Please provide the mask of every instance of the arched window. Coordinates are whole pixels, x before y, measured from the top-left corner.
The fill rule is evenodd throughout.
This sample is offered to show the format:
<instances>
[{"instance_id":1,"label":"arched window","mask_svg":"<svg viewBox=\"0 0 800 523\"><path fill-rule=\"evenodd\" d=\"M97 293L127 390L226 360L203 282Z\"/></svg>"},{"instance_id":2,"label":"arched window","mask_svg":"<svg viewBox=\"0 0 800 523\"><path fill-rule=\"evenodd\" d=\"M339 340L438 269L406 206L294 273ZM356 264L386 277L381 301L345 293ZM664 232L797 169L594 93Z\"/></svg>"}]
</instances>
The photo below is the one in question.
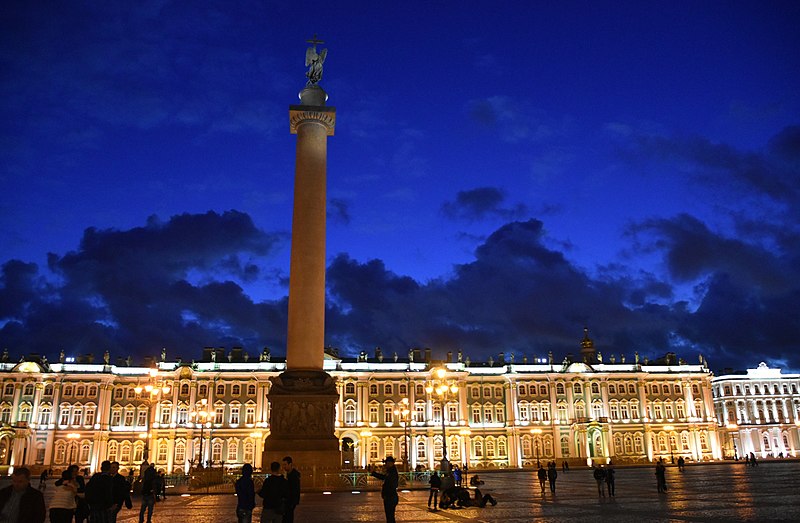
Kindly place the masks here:
<instances>
[{"instance_id":1,"label":"arched window","mask_svg":"<svg viewBox=\"0 0 800 523\"><path fill-rule=\"evenodd\" d=\"M563 383L557 383L556 388L556 390L557 394L562 395L565 393L564 387Z\"/></svg>"},{"instance_id":2,"label":"arched window","mask_svg":"<svg viewBox=\"0 0 800 523\"><path fill-rule=\"evenodd\" d=\"M369 461L374 462L379 461L379 446L377 441L373 440L369 442Z\"/></svg>"},{"instance_id":3,"label":"arched window","mask_svg":"<svg viewBox=\"0 0 800 523\"><path fill-rule=\"evenodd\" d=\"M246 463L252 463L254 460L254 443L250 440L246 440L243 447L244 452L243 453L243 461Z\"/></svg>"},{"instance_id":4,"label":"arched window","mask_svg":"<svg viewBox=\"0 0 800 523\"><path fill-rule=\"evenodd\" d=\"M257 392L257 388L256 385L252 383L247 385L247 395L250 396L255 396Z\"/></svg>"},{"instance_id":5,"label":"arched window","mask_svg":"<svg viewBox=\"0 0 800 523\"><path fill-rule=\"evenodd\" d=\"M225 394L225 384L218 384L216 387L216 396L224 396Z\"/></svg>"},{"instance_id":6,"label":"arched window","mask_svg":"<svg viewBox=\"0 0 800 523\"><path fill-rule=\"evenodd\" d=\"M241 395L241 387L239 384L235 384L233 385L232 386L232 390L231 394L234 396L238 396Z\"/></svg>"},{"instance_id":7,"label":"arched window","mask_svg":"<svg viewBox=\"0 0 800 523\"><path fill-rule=\"evenodd\" d=\"M369 394L374 396L378 394L378 389L377 384L373 384L375 383L369 385Z\"/></svg>"},{"instance_id":8,"label":"arched window","mask_svg":"<svg viewBox=\"0 0 800 523\"><path fill-rule=\"evenodd\" d=\"M345 394L352 395L356 394L355 393L355 385L353 382L349 382L345 384Z\"/></svg>"},{"instance_id":9,"label":"arched window","mask_svg":"<svg viewBox=\"0 0 800 523\"><path fill-rule=\"evenodd\" d=\"M167 462L168 456L168 446L166 442L162 441L158 443L158 448L157 459L158 463L163 464Z\"/></svg>"},{"instance_id":10,"label":"arched window","mask_svg":"<svg viewBox=\"0 0 800 523\"><path fill-rule=\"evenodd\" d=\"M98 395L98 387L95 385L91 385L88 389L88 394L87 394L89 398L96 398Z\"/></svg>"},{"instance_id":11,"label":"arched window","mask_svg":"<svg viewBox=\"0 0 800 523\"><path fill-rule=\"evenodd\" d=\"M52 396L53 394L53 385L49 383L45 385L43 395L46 396Z\"/></svg>"},{"instance_id":12,"label":"arched window","mask_svg":"<svg viewBox=\"0 0 800 523\"><path fill-rule=\"evenodd\" d=\"M39 419L38 423L41 425L49 425L51 421L52 413L52 407L49 405L42 405L39 410Z\"/></svg>"},{"instance_id":13,"label":"arched window","mask_svg":"<svg viewBox=\"0 0 800 523\"><path fill-rule=\"evenodd\" d=\"M239 448L238 440L234 439L228 440L227 457L226 462L233 463L238 461L238 446Z\"/></svg>"},{"instance_id":14,"label":"arched window","mask_svg":"<svg viewBox=\"0 0 800 523\"><path fill-rule=\"evenodd\" d=\"M495 457L495 442L494 438L490 437L486 439L486 451L487 457L491 459Z\"/></svg>"},{"instance_id":15,"label":"arched window","mask_svg":"<svg viewBox=\"0 0 800 523\"><path fill-rule=\"evenodd\" d=\"M473 455L479 458L483 457L483 443L480 439L476 439L474 440L473 441Z\"/></svg>"},{"instance_id":16,"label":"arched window","mask_svg":"<svg viewBox=\"0 0 800 523\"><path fill-rule=\"evenodd\" d=\"M498 440L497 445L497 450L498 456L503 457L507 456L507 443L506 438L501 436Z\"/></svg>"},{"instance_id":17,"label":"arched window","mask_svg":"<svg viewBox=\"0 0 800 523\"><path fill-rule=\"evenodd\" d=\"M384 384L384 395L392 395L393 393L393 387L391 383L386 383L388 384Z\"/></svg>"},{"instance_id":18,"label":"arched window","mask_svg":"<svg viewBox=\"0 0 800 523\"><path fill-rule=\"evenodd\" d=\"M523 436L521 441L522 451L523 457L527 458L532 457L531 441L528 436Z\"/></svg>"},{"instance_id":19,"label":"arched window","mask_svg":"<svg viewBox=\"0 0 800 523\"><path fill-rule=\"evenodd\" d=\"M418 438L417 443L417 456L418 460L423 460L423 462L426 458L426 447L425 443L424 438Z\"/></svg>"},{"instance_id":20,"label":"arched window","mask_svg":"<svg viewBox=\"0 0 800 523\"><path fill-rule=\"evenodd\" d=\"M186 445L184 441L178 441L175 445L175 464L178 466L184 466L186 459Z\"/></svg>"},{"instance_id":21,"label":"arched window","mask_svg":"<svg viewBox=\"0 0 800 523\"><path fill-rule=\"evenodd\" d=\"M406 396L408 393L408 389L406 384L405 383L401 383L399 386L399 394L403 396Z\"/></svg>"},{"instance_id":22,"label":"arched window","mask_svg":"<svg viewBox=\"0 0 800 523\"><path fill-rule=\"evenodd\" d=\"M345 425L352 426L356 424L356 406L352 403L347 403L344 408L344 421Z\"/></svg>"},{"instance_id":23,"label":"arched window","mask_svg":"<svg viewBox=\"0 0 800 523\"><path fill-rule=\"evenodd\" d=\"M205 384L200 384L198 388L198 396L201 398L206 398L208 394L208 386Z\"/></svg>"},{"instance_id":24,"label":"arched window","mask_svg":"<svg viewBox=\"0 0 800 523\"><path fill-rule=\"evenodd\" d=\"M600 394L599 384L595 382L594 381L591 385L592 394Z\"/></svg>"},{"instance_id":25,"label":"arched window","mask_svg":"<svg viewBox=\"0 0 800 523\"><path fill-rule=\"evenodd\" d=\"M212 461L218 462L222 460L222 449L223 445L221 440L215 440L212 444L212 452L211 457Z\"/></svg>"},{"instance_id":26,"label":"arched window","mask_svg":"<svg viewBox=\"0 0 800 523\"><path fill-rule=\"evenodd\" d=\"M548 389L546 385L540 385L539 390L539 394L543 396L549 395L548 394Z\"/></svg>"},{"instance_id":27,"label":"arched window","mask_svg":"<svg viewBox=\"0 0 800 523\"><path fill-rule=\"evenodd\" d=\"M29 383L30 384L26 384L23 391L23 395L28 396L33 396L34 394L35 389L33 384Z\"/></svg>"},{"instance_id":28,"label":"arched window","mask_svg":"<svg viewBox=\"0 0 800 523\"><path fill-rule=\"evenodd\" d=\"M576 394L582 394L582 385L579 383L574 383L573 386L573 393Z\"/></svg>"}]
</instances>

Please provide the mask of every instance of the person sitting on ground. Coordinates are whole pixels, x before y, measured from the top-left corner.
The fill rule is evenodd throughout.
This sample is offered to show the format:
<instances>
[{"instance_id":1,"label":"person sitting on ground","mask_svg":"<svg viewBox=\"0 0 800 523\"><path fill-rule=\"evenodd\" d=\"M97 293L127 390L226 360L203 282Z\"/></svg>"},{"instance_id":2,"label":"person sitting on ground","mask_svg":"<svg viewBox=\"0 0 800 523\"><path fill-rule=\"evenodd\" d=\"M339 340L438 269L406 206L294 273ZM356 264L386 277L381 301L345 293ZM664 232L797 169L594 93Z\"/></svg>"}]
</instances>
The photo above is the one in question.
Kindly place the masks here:
<instances>
[{"instance_id":1,"label":"person sitting on ground","mask_svg":"<svg viewBox=\"0 0 800 523\"><path fill-rule=\"evenodd\" d=\"M484 481L480 480L479 476L476 473L470 480L470 486L475 487L477 487L484 484Z\"/></svg>"},{"instance_id":2,"label":"person sitting on ground","mask_svg":"<svg viewBox=\"0 0 800 523\"><path fill-rule=\"evenodd\" d=\"M481 508L485 507L488 502L493 506L497 505L497 501L489 494L483 494L479 488L475 488L474 495L474 499L473 503Z\"/></svg>"}]
</instances>

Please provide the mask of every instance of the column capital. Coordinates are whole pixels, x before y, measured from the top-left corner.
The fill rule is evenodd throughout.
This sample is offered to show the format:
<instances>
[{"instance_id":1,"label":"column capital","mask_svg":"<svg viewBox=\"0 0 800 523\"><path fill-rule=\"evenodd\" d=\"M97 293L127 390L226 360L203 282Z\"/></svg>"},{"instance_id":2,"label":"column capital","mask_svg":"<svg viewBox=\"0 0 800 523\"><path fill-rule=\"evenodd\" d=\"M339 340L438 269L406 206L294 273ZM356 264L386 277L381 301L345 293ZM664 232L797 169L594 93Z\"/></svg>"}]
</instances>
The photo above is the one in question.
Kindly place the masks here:
<instances>
[{"instance_id":1,"label":"column capital","mask_svg":"<svg viewBox=\"0 0 800 523\"><path fill-rule=\"evenodd\" d=\"M290 130L291 134L296 134L301 124L309 122L323 125L326 129L328 136L334 136L335 120L335 115L336 111L334 107L298 105L292 105L290 108Z\"/></svg>"}]
</instances>

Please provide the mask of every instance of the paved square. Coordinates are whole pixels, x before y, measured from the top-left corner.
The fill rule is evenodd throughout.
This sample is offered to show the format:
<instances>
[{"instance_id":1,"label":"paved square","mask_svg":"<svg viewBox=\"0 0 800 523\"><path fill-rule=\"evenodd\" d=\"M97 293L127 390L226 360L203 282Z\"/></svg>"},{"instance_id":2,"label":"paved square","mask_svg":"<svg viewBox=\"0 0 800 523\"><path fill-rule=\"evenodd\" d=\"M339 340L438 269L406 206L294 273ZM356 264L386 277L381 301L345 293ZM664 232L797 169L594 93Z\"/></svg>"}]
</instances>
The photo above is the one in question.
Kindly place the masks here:
<instances>
[{"instance_id":1,"label":"paved square","mask_svg":"<svg viewBox=\"0 0 800 523\"><path fill-rule=\"evenodd\" d=\"M464 522L469 521L519 523L537 521L569 522L598 521L628 522L661 521L800 521L800 498L797 487L800 476L800 461L762 462L758 468L748 468L743 464L713 464L688 466L684 473L671 466L667 470L668 494L657 494L653 467L618 468L616 475L616 499L599 498L590 468L582 468L559 474L556 494L542 494L532 471L479 472L486 482L484 490L497 498L497 506L431 512L427 510L427 491L401 492L396 520L407 522ZM296 514L296 521L313 523L376 522L384 521L380 492L338 492L332 494L304 493ZM188 497L172 496L156 505L153 523L211 523L234 522L235 497L231 495L195 495ZM136 523L139 510L124 510L118 519L119 523ZM253 522L259 521L260 509L255 510Z\"/></svg>"}]
</instances>

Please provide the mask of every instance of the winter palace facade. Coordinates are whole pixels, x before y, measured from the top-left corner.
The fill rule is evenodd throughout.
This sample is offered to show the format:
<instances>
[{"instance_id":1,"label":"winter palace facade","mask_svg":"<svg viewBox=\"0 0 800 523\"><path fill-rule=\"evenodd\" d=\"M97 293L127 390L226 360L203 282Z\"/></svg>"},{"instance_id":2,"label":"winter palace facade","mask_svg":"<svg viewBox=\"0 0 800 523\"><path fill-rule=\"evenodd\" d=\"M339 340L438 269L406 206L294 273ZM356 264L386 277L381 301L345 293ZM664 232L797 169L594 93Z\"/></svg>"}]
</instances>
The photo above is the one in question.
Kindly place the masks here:
<instances>
[{"instance_id":1,"label":"winter palace facade","mask_svg":"<svg viewBox=\"0 0 800 523\"><path fill-rule=\"evenodd\" d=\"M799 455L800 375L784 375L763 365L743 375L713 377L704 361L690 365L670 355L659 361L606 361L589 350L583 350L584 361L553 363L552 357L514 363L501 355L494 361L475 363L450 356L438 363L431 360L429 351L414 350L405 358L362 355L352 361L326 355L325 368L336 380L339 393L336 424L344 468L365 467L392 455L414 467L432 468L442 456L444 442L449 460L474 468L531 466L539 460L643 462L660 458L704 461L726 459L752 452L761 457ZM118 460L125 468L138 464L146 457L168 472L186 472L199 463L236 468L247 462L261 468L263 441L270 431L268 394L272 378L280 374L286 364L263 357L249 360L242 352L206 349L203 360L189 363L162 360L150 366L109 365L108 356L103 363L21 361L0 363L0 467L63 468L71 462L95 470L103 459Z\"/></svg>"}]
</instances>

